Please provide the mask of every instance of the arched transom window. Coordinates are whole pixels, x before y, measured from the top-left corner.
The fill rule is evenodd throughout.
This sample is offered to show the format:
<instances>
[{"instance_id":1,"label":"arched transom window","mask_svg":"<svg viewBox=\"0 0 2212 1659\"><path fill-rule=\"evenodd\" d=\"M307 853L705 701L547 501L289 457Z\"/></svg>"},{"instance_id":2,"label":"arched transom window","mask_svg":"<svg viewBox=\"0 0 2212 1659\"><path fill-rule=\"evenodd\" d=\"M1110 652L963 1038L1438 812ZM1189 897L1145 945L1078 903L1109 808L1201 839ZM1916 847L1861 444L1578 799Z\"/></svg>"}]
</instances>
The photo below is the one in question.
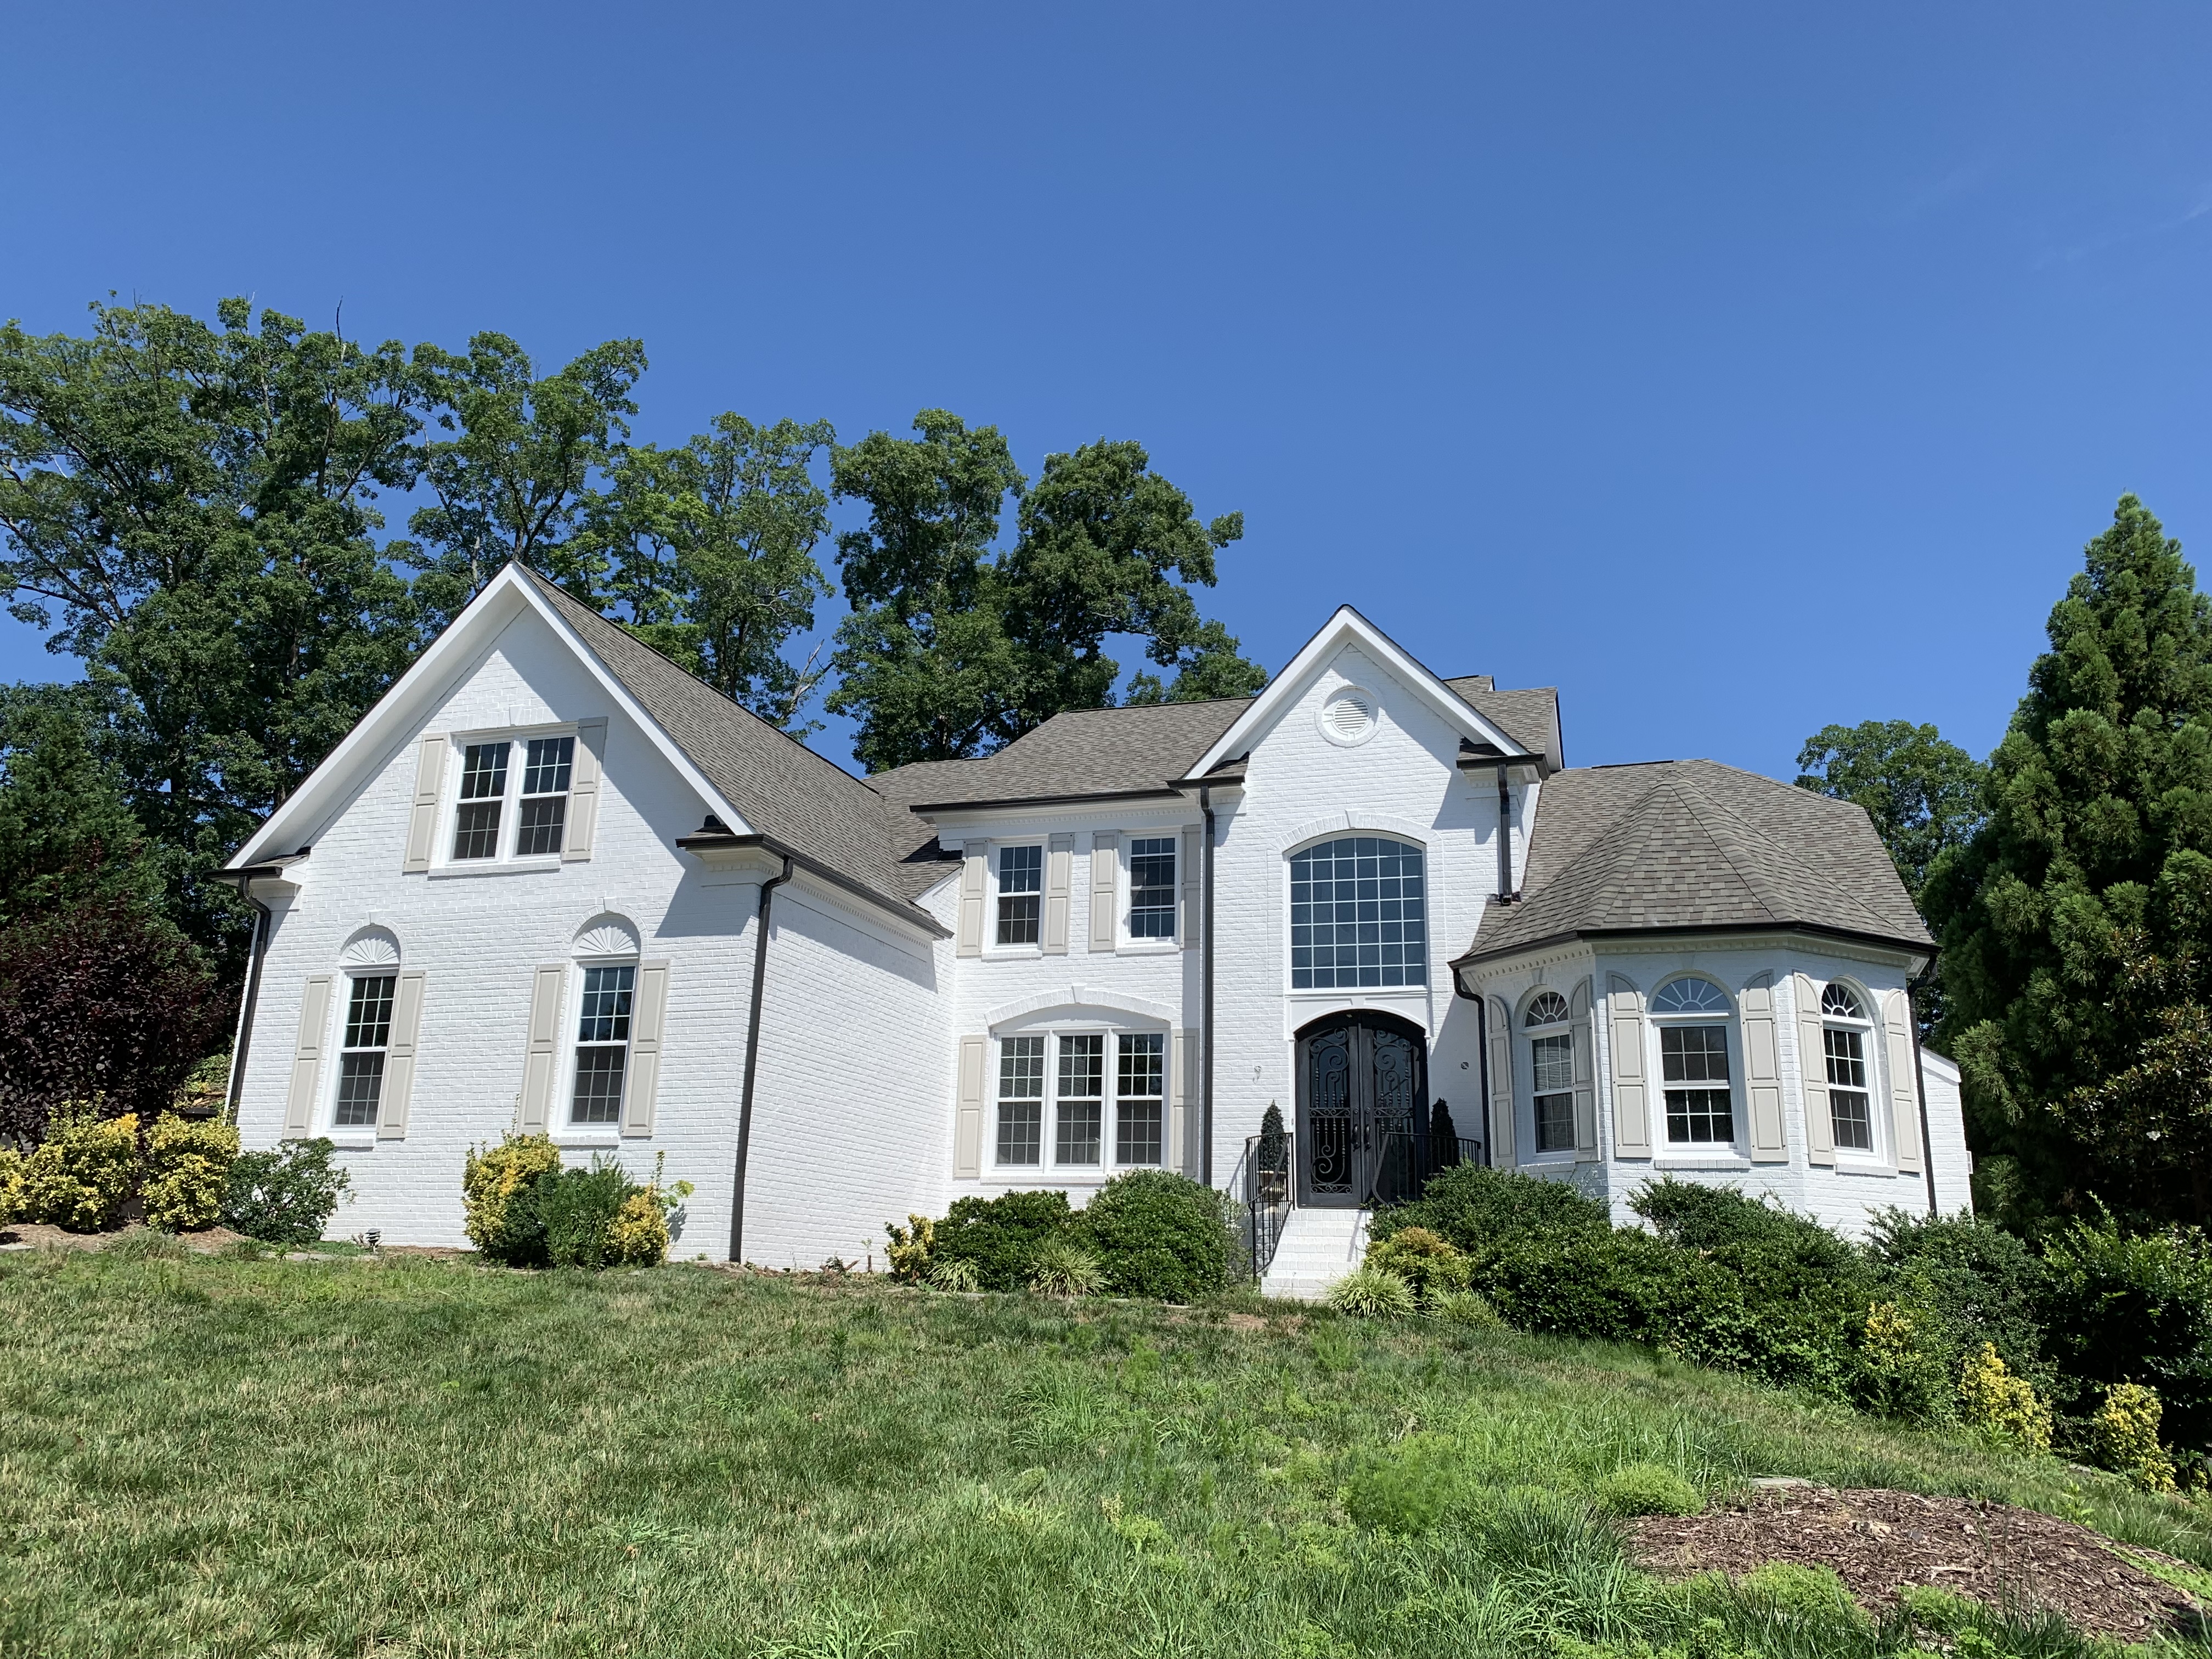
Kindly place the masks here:
<instances>
[{"instance_id":1,"label":"arched transom window","mask_svg":"<svg viewBox=\"0 0 2212 1659\"><path fill-rule=\"evenodd\" d=\"M1424 854L1420 848L1381 836L1349 836L1307 848L1291 857L1291 975L1293 988L1420 986L1425 983L1425 902Z\"/></svg>"},{"instance_id":2,"label":"arched transom window","mask_svg":"<svg viewBox=\"0 0 2212 1659\"><path fill-rule=\"evenodd\" d=\"M1571 1011L1566 999L1555 991L1544 991L1532 1000L1524 1016L1524 1027L1528 1032L1533 1079L1536 1148L1539 1152L1572 1152L1575 1148L1572 1036L1568 1026Z\"/></svg>"},{"instance_id":3,"label":"arched transom window","mask_svg":"<svg viewBox=\"0 0 2212 1659\"><path fill-rule=\"evenodd\" d=\"M1874 1130L1867 1055L1872 1024L1857 994L1847 985L1832 981L1821 994L1822 1035L1835 1145L1841 1149L1873 1151Z\"/></svg>"},{"instance_id":4,"label":"arched transom window","mask_svg":"<svg viewBox=\"0 0 2212 1659\"><path fill-rule=\"evenodd\" d=\"M1651 1012L1658 1029L1668 1139L1677 1144L1729 1144L1735 1140L1727 1022L1731 1008L1727 995L1709 981L1688 976L1662 985L1651 1000Z\"/></svg>"}]
</instances>

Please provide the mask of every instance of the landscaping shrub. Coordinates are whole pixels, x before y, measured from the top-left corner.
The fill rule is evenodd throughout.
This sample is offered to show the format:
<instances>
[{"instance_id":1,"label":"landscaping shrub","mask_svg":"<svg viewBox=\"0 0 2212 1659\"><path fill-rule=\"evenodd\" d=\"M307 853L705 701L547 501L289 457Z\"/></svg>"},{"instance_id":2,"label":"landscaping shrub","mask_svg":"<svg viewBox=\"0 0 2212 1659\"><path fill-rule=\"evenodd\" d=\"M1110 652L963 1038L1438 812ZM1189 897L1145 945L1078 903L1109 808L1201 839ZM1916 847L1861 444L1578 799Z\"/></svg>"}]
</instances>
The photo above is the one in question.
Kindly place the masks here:
<instances>
[{"instance_id":1,"label":"landscaping shrub","mask_svg":"<svg viewBox=\"0 0 2212 1659\"><path fill-rule=\"evenodd\" d=\"M2103 1402L2089 1421L2091 1449L2102 1467L2126 1475L2148 1491L2166 1492L2175 1489L2175 1469L2160 1441L2161 1401L2154 1390L2140 1384L2122 1382L2107 1390Z\"/></svg>"},{"instance_id":2,"label":"landscaping shrub","mask_svg":"<svg viewBox=\"0 0 2212 1659\"><path fill-rule=\"evenodd\" d=\"M1436 1320L1475 1330L1495 1330L1505 1328L1505 1321L1485 1297L1472 1290L1441 1292L1430 1302L1425 1310Z\"/></svg>"},{"instance_id":3,"label":"landscaping shrub","mask_svg":"<svg viewBox=\"0 0 2212 1659\"><path fill-rule=\"evenodd\" d=\"M1940 1416L1950 1409L1954 1396L1944 1354L1929 1339L1926 1323L1893 1302L1870 1304L1862 1324L1856 1395L1860 1404L1882 1413L1916 1421Z\"/></svg>"},{"instance_id":4,"label":"landscaping shrub","mask_svg":"<svg viewBox=\"0 0 2212 1659\"><path fill-rule=\"evenodd\" d=\"M891 1277L896 1281L912 1284L925 1283L929 1274L936 1224L928 1217L910 1212L906 1229L889 1222L884 1224L889 1242L885 1255Z\"/></svg>"},{"instance_id":5,"label":"landscaping shrub","mask_svg":"<svg viewBox=\"0 0 2212 1659\"><path fill-rule=\"evenodd\" d=\"M1030 1287L1043 1294L1066 1297L1095 1295L1106 1287L1109 1275L1097 1256L1067 1236L1048 1238L1034 1255Z\"/></svg>"},{"instance_id":6,"label":"landscaping shrub","mask_svg":"<svg viewBox=\"0 0 2212 1659\"><path fill-rule=\"evenodd\" d=\"M284 1142L270 1152L239 1153L230 1165L221 1214L223 1224L250 1237L279 1245L307 1244L319 1241L349 1182L347 1171L333 1165L334 1144L326 1138Z\"/></svg>"},{"instance_id":7,"label":"landscaping shrub","mask_svg":"<svg viewBox=\"0 0 2212 1659\"><path fill-rule=\"evenodd\" d=\"M1165 1170L1141 1170L1118 1176L1100 1188L1073 1224L1074 1234L1097 1256L1108 1290L1116 1294L1188 1303L1218 1292L1226 1286L1234 1243L1224 1195L1200 1182Z\"/></svg>"},{"instance_id":8,"label":"landscaping shrub","mask_svg":"<svg viewBox=\"0 0 2212 1659\"><path fill-rule=\"evenodd\" d=\"M147 1224L173 1232L198 1231L213 1225L221 1215L233 1162L239 1153L239 1136L235 1127L216 1119L189 1119L171 1112L157 1118L146 1139L141 1197Z\"/></svg>"},{"instance_id":9,"label":"landscaping shrub","mask_svg":"<svg viewBox=\"0 0 2212 1659\"><path fill-rule=\"evenodd\" d=\"M1432 1306L1439 1297L1466 1291L1471 1279L1472 1265L1461 1251L1438 1234L1425 1227L1415 1226L1399 1229L1385 1239L1370 1242L1364 1256L1365 1266L1396 1274L1407 1283L1423 1306Z\"/></svg>"},{"instance_id":10,"label":"landscaping shrub","mask_svg":"<svg viewBox=\"0 0 2212 1659\"><path fill-rule=\"evenodd\" d=\"M672 1242L667 1206L649 1188L630 1190L619 1208L607 1234L611 1260L624 1266L653 1266L665 1261Z\"/></svg>"},{"instance_id":11,"label":"landscaping shrub","mask_svg":"<svg viewBox=\"0 0 2212 1659\"><path fill-rule=\"evenodd\" d=\"M2057 1382L2058 1406L2078 1417L2091 1411L2108 1385L2136 1382L2154 1389L2162 1401L2167 1435L2179 1444L2197 1449L2212 1443L2212 1250L2202 1231L2176 1226L2152 1233L2129 1236L2107 1214L2095 1222L2079 1221L2051 1239L2045 1248L2042 1315L2050 1357L2064 1376Z\"/></svg>"},{"instance_id":12,"label":"landscaping shrub","mask_svg":"<svg viewBox=\"0 0 2212 1659\"><path fill-rule=\"evenodd\" d=\"M133 1113L108 1118L102 1112L103 1102L95 1099L57 1109L47 1121L46 1139L17 1166L14 1176L15 1219L51 1224L75 1231L101 1231L114 1225L137 1183L139 1172L138 1120Z\"/></svg>"},{"instance_id":13,"label":"landscaping shrub","mask_svg":"<svg viewBox=\"0 0 2212 1659\"><path fill-rule=\"evenodd\" d=\"M1607 1206L1565 1183L1467 1164L1438 1171L1417 1200L1381 1210L1370 1222L1370 1239L1382 1240L1409 1226L1421 1226L1441 1236L1479 1264L1489 1253L1534 1239L1603 1237L1613 1231Z\"/></svg>"},{"instance_id":14,"label":"landscaping shrub","mask_svg":"<svg viewBox=\"0 0 2212 1659\"><path fill-rule=\"evenodd\" d=\"M2051 1412L2027 1379L2012 1374L1993 1343L1986 1342L1964 1363L1958 1387L1960 1419L1968 1426L2036 1454L2051 1450L2053 1424Z\"/></svg>"},{"instance_id":15,"label":"landscaping shrub","mask_svg":"<svg viewBox=\"0 0 2212 1659\"><path fill-rule=\"evenodd\" d=\"M1382 1268L1364 1266L1340 1279L1328 1290L1327 1304L1337 1311L1359 1317L1408 1316L1418 1311L1418 1300L1411 1285L1401 1274Z\"/></svg>"},{"instance_id":16,"label":"landscaping shrub","mask_svg":"<svg viewBox=\"0 0 2212 1659\"><path fill-rule=\"evenodd\" d=\"M1646 1516L1686 1516L1698 1513L1704 1508L1704 1498L1698 1489L1674 1471L1653 1463L1641 1462L1619 1468L1598 1481L1593 1495L1599 1508L1622 1517Z\"/></svg>"},{"instance_id":17,"label":"landscaping shrub","mask_svg":"<svg viewBox=\"0 0 2212 1659\"><path fill-rule=\"evenodd\" d=\"M1961 1214L1951 1217L1918 1217L1892 1206L1875 1217L1864 1249L1876 1275L1875 1295L1914 1310L1955 1370L1984 1343L1992 1344L2009 1370L2048 1387L2048 1371L2038 1309L2045 1292L2045 1267L2022 1238L1989 1221Z\"/></svg>"},{"instance_id":18,"label":"landscaping shrub","mask_svg":"<svg viewBox=\"0 0 2212 1659\"><path fill-rule=\"evenodd\" d=\"M965 1262L975 1275L975 1289L999 1291L1026 1289L1034 1269L1036 1251L1048 1240L1066 1232L1073 1218L1064 1193L1057 1191L1012 1192L990 1199L971 1196L955 1200L944 1220L935 1225L933 1261Z\"/></svg>"},{"instance_id":19,"label":"landscaping shrub","mask_svg":"<svg viewBox=\"0 0 2212 1659\"><path fill-rule=\"evenodd\" d=\"M599 1270L617 1259L612 1232L627 1200L640 1191L618 1164L603 1163L595 1158L589 1169L565 1169L541 1173L534 1182L531 1195L543 1237L544 1259L549 1265Z\"/></svg>"},{"instance_id":20,"label":"landscaping shrub","mask_svg":"<svg viewBox=\"0 0 2212 1659\"><path fill-rule=\"evenodd\" d=\"M496 1146L480 1152L472 1146L466 1157L464 1173L465 1233L487 1258L512 1266L542 1266L547 1259L544 1224L535 1194L538 1177L561 1170L560 1151L548 1136L509 1134Z\"/></svg>"}]
</instances>

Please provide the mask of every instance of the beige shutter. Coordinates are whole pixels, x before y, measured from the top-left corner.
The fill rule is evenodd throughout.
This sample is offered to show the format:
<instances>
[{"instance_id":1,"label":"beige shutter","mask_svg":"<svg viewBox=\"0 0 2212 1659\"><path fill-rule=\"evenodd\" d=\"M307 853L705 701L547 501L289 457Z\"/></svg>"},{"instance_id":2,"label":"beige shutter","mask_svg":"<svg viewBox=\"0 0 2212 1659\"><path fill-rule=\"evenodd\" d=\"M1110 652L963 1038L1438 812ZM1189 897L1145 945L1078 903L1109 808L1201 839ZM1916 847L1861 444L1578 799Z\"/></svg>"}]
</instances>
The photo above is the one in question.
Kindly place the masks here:
<instances>
[{"instance_id":1,"label":"beige shutter","mask_svg":"<svg viewBox=\"0 0 2212 1659\"><path fill-rule=\"evenodd\" d=\"M624 1137L647 1137L653 1134L655 1107L665 1022L670 963L664 960L640 963L637 976L637 992L633 1006L629 1057L625 1082L621 1133Z\"/></svg>"},{"instance_id":2,"label":"beige shutter","mask_svg":"<svg viewBox=\"0 0 2212 1659\"><path fill-rule=\"evenodd\" d=\"M1186 1171L1188 1102L1184 1071L1187 1054L1194 1047L1193 1033L1180 1029L1170 1033L1166 1060L1167 1120L1164 1152L1167 1169Z\"/></svg>"},{"instance_id":3,"label":"beige shutter","mask_svg":"<svg viewBox=\"0 0 2212 1659\"><path fill-rule=\"evenodd\" d=\"M1891 1103L1897 1168L1902 1172L1918 1173L1922 1167L1922 1150L1907 993L1899 991L1884 999Z\"/></svg>"},{"instance_id":4,"label":"beige shutter","mask_svg":"<svg viewBox=\"0 0 2212 1659\"><path fill-rule=\"evenodd\" d=\"M1181 1055L1175 1067L1183 1105L1182 1172L1196 1180L1206 1167L1206 1126L1203 1107L1203 1084L1204 1046L1200 1030L1187 1028L1176 1033L1175 1042Z\"/></svg>"},{"instance_id":5,"label":"beige shutter","mask_svg":"<svg viewBox=\"0 0 2212 1659\"><path fill-rule=\"evenodd\" d=\"M1111 952L1115 949L1118 937L1116 909L1118 869L1118 839L1115 832L1098 831L1092 835L1091 859L1091 950L1095 952Z\"/></svg>"},{"instance_id":6,"label":"beige shutter","mask_svg":"<svg viewBox=\"0 0 2212 1659\"><path fill-rule=\"evenodd\" d=\"M1183 948L1193 948L1200 943L1200 831L1196 829L1185 829L1181 838L1180 902L1178 911L1178 944Z\"/></svg>"},{"instance_id":7,"label":"beige shutter","mask_svg":"<svg viewBox=\"0 0 2212 1659\"><path fill-rule=\"evenodd\" d=\"M1793 976L1801 1077L1809 1160L1815 1165L1833 1165L1835 1155L1818 988L1808 975L1801 973Z\"/></svg>"},{"instance_id":8,"label":"beige shutter","mask_svg":"<svg viewBox=\"0 0 2212 1659\"><path fill-rule=\"evenodd\" d=\"M1510 1016L1504 1003L1494 997L1488 1000L1488 1036L1491 1098L1489 1109L1491 1158L1493 1168L1510 1169L1516 1166L1514 1097L1511 1072L1511 1033Z\"/></svg>"},{"instance_id":9,"label":"beige shutter","mask_svg":"<svg viewBox=\"0 0 2212 1659\"><path fill-rule=\"evenodd\" d=\"M1649 1158L1651 1154L1644 1000L1638 989L1626 977L1614 973L1608 979L1607 1003L1615 1157Z\"/></svg>"},{"instance_id":10,"label":"beige shutter","mask_svg":"<svg viewBox=\"0 0 2212 1659\"><path fill-rule=\"evenodd\" d=\"M519 1127L523 1133L541 1134L548 1132L554 1079L558 1067L560 1023L562 995L568 970L566 963L540 965L535 970L530 1010L527 1052L524 1083L520 1102Z\"/></svg>"},{"instance_id":11,"label":"beige shutter","mask_svg":"<svg viewBox=\"0 0 2212 1659\"><path fill-rule=\"evenodd\" d=\"M957 917L957 955L965 957L980 957L982 950L986 890L988 842L971 842L965 844Z\"/></svg>"},{"instance_id":12,"label":"beige shutter","mask_svg":"<svg viewBox=\"0 0 2212 1659\"><path fill-rule=\"evenodd\" d=\"M1595 1161L1600 1154L1595 1103L1592 1000L1589 980L1586 978L1576 984L1571 997L1571 1054L1577 1161Z\"/></svg>"},{"instance_id":13,"label":"beige shutter","mask_svg":"<svg viewBox=\"0 0 2212 1659\"><path fill-rule=\"evenodd\" d=\"M1073 836L1070 834L1050 835L1046 861L1045 901L1041 949L1044 954L1066 954L1068 950Z\"/></svg>"},{"instance_id":14,"label":"beige shutter","mask_svg":"<svg viewBox=\"0 0 2212 1659\"><path fill-rule=\"evenodd\" d=\"M1751 1159L1756 1163L1781 1163L1788 1160L1782 1103L1782 1091L1771 975L1763 972L1753 979L1744 991L1742 1022L1751 1132Z\"/></svg>"},{"instance_id":15,"label":"beige shutter","mask_svg":"<svg viewBox=\"0 0 2212 1659\"><path fill-rule=\"evenodd\" d=\"M404 872L427 872L433 860L438 823L442 775L450 741L444 733L422 735L418 743L416 779L403 869Z\"/></svg>"},{"instance_id":16,"label":"beige shutter","mask_svg":"<svg viewBox=\"0 0 2212 1659\"><path fill-rule=\"evenodd\" d=\"M306 981L286 1108L284 1134L287 1139L305 1139L310 1134L319 1092L321 1062L327 1039L333 980L331 975L317 975Z\"/></svg>"},{"instance_id":17,"label":"beige shutter","mask_svg":"<svg viewBox=\"0 0 2212 1659\"><path fill-rule=\"evenodd\" d=\"M605 717L578 722L570 792L562 855L564 861L586 861L592 856L608 722Z\"/></svg>"},{"instance_id":18,"label":"beige shutter","mask_svg":"<svg viewBox=\"0 0 2212 1659\"><path fill-rule=\"evenodd\" d=\"M415 1071L426 976L421 969L398 974L393 1016L390 1030L379 1116L378 1139L396 1139L405 1137Z\"/></svg>"},{"instance_id":19,"label":"beige shutter","mask_svg":"<svg viewBox=\"0 0 2212 1659\"><path fill-rule=\"evenodd\" d=\"M958 1083L955 1143L955 1176L960 1177L980 1176L984 1115L984 1098L988 1040L984 1036L963 1036L959 1041Z\"/></svg>"}]
</instances>

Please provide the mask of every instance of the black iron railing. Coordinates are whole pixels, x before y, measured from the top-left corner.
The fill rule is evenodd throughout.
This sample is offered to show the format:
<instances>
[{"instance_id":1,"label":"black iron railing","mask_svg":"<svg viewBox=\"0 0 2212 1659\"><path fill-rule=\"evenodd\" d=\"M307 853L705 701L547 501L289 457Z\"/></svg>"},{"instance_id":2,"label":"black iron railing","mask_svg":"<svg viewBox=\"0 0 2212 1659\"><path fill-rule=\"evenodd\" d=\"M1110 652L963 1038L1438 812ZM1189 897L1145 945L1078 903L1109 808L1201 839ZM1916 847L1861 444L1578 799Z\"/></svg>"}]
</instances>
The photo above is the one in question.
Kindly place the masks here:
<instances>
[{"instance_id":1,"label":"black iron railing","mask_svg":"<svg viewBox=\"0 0 2212 1659\"><path fill-rule=\"evenodd\" d=\"M1481 1161L1481 1143L1476 1139L1388 1131L1377 1136L1371 1175L1364 1201L1370 1206L1407 1200L1418 1197L1431 1178L1441 1170L1461 1164L1479 1164Z\"/></svg>"},{"instance_id":2,"label":"black iron railing","mask_svg":"<svg viewBox=\"0 0 2212 1659\"><path fill-rule=\"evenodd\" d=\"M1287 1133L1248 1137L1239 1167L1241 1179L1237 1189L1242 1209L1241 1224L1249 1279L1256 1285L1264 1276L1277 1248L1293 1203L1294 1135Z\"/></svg>"}]
</instances>

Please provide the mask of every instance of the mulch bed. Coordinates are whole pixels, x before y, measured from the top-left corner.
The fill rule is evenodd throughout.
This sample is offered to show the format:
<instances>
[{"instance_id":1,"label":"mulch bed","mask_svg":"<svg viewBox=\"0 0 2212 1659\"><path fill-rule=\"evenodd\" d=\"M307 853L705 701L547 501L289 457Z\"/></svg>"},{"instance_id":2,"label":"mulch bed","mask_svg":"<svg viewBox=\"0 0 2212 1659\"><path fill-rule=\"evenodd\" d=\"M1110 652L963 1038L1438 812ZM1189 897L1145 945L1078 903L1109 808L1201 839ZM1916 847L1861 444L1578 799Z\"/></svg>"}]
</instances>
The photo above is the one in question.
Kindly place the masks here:
<instances>
[{"instance_id":1,"label":"mulch bed","mask_svg":"<svg viewBox=\"0 0 2212 1659\"><path fill-rule=\"evenodd\" d=\"M1931 1584L1999 1608L2032 1604L2059 1614L2086 1632L2127 1640L2204 1628L2197 1605L2187 1594L2114 1555L2110 1540L2086 1528L2033 1511L1991 1502L1875 1489L1834 1491L1807 1483L1762 1488L1726 1508L1690 1517L1647 1516L1629 1523L1632 1547L1643 1565L1669 1576L1715 1570L1737 1576L1773 1561L1832 1568L1862 1605L1878 1609L1893 1606L1903 1588ZM2142 1556L2170 1561L2155 1552L2137 1550Z\"/></svg>"},{"instance_id":2,"label":"mulch bed","mask_svg":"<svg viewBox=\"0 0 2212 1659\"><path fill-rule=\"evenodd\" d=\"M47 1224L16 1223L0 1229L0 1248L34 1249L100 1249L127 1237L147 1231L142 1224L133 1224L112 1231L76 1233ZM218 1226L175 1236L191 1250L215 1254L233 1244L245 1242L245 1236L224 1227Z\"/></svg>"}]
</instances>

